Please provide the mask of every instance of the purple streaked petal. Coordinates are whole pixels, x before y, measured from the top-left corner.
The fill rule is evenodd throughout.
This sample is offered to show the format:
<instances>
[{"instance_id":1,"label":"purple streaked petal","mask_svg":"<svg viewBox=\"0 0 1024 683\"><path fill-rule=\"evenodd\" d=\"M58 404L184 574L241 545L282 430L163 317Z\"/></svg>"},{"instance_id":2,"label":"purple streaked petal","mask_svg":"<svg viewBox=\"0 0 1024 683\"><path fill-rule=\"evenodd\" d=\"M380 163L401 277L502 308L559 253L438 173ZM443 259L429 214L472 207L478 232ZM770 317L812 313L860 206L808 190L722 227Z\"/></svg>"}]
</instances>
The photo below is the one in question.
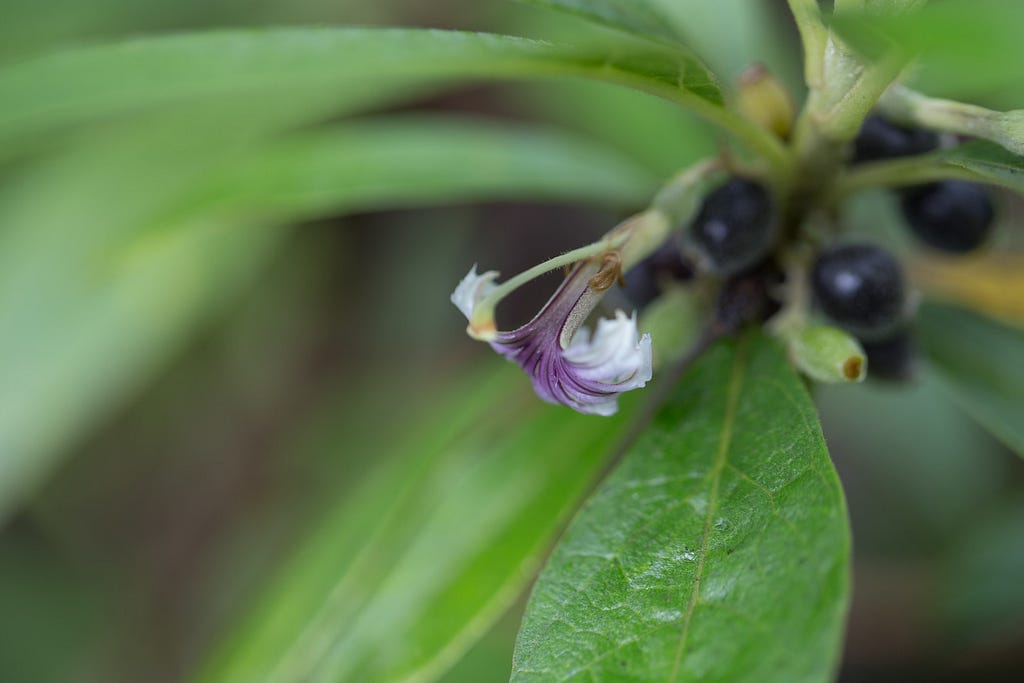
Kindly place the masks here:
<instances>
[{"instance_id":1,"label":"purple streaked petal","mask_svg":"<svg viewBox=\"0 0 1024 683\"><path fill-rule=\"evenodd\" d=\"M618 410L617 397L621 392L644 386L651 377L651 340L649 334L639 338L635 317L618 312L614 319L599 321L592 339L588 329L578 329L602 295L587 284L599 266L589 263L578 265L533 320L513 332L500 332L491 344L495 351L516 362L530 375L536 393L547 402L564 404L581 413L611 415Z\"/></svg>"}]
</instances>

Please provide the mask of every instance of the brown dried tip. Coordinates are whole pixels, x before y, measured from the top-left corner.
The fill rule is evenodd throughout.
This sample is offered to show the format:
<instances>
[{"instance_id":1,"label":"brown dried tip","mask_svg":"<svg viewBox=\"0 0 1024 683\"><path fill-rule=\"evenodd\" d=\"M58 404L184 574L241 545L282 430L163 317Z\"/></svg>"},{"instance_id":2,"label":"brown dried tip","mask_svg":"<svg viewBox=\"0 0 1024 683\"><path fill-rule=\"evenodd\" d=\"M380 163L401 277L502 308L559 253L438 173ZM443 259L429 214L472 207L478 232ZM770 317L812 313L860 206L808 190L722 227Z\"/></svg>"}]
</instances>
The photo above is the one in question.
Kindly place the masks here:
<instances>
[{"instance_id":1,"label":"brown dried tip","mask_svg":"<svg viewBox=\"0 0 1024 683\"><path fill-rule=\"evenodd\" d=\"M864 370L864 358L860 356L850 356L844 363L842 368L844 376L851 381L859 380L863 376Z\"/></svg>"}]
</instances>

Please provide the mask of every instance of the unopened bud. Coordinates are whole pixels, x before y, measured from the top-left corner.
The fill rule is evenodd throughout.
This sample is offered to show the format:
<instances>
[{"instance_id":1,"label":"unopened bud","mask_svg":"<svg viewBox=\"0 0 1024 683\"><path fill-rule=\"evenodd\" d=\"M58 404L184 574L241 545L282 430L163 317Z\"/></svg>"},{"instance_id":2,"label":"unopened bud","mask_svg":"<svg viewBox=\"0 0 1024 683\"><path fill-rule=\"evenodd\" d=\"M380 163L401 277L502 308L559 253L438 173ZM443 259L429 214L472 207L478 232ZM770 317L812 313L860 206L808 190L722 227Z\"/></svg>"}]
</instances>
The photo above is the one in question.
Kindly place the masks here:
<instances>
[{"instance_id":1,"label":"unopened bud","mask_svg":"<svg viewBox=\"0 0 1024 683\"><path fill-rule=\"evenodd\" d=\"M763 64L753 64L741 75L738 82L738 107L743 115L760 126L774 133L785 140L790 134L795 116L795 109L792 98L786 89L767 69Z\"/></svg>"},{"instance_id":2,"label":"unopened bud","mask_svg":"<svg viewBox=\"0 0 1024 683\"><path fill-rule=\"evenodd\" d=\"M799 370L816 381L833 383L846 382L859 382L864 379L867 369L866 354L856 339L837 327L815 325L796 329L788 330L784 336L787 343L791 359Z\"/></svg>"}]
</instances>

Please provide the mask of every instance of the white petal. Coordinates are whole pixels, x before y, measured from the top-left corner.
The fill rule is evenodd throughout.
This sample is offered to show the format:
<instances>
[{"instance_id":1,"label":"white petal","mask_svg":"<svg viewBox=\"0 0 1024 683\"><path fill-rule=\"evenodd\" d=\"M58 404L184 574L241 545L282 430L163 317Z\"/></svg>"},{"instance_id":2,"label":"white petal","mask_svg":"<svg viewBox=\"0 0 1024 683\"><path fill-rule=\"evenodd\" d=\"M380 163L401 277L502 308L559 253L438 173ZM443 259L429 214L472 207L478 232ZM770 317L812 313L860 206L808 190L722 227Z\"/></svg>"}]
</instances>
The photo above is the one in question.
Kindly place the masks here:
<instances>
[{"instance_id":1,"label":"white petal","mask_svg":"<svg viewBox=\"0 0 1024 683\"><path fill-rule=\"evenodd\" d=\"M589 380L614 385L620 391L641 387L651 379L652 371L651 337L648 333L639 338L635 314L629 317L619 310L614 319L601 319L591 340L588 335L577 334L568 348L562 354L575 368L578 375Z\"/></svg>"},{"instance_id":2,"label":"white petal","mask_svg":"<svg viewBox=\"0 0 1024 683\"><path fill-rule=\"evenodd\" d=\"M500 274L496 271L488 271L482 274L477 274L476 269L477 267L475 263L468 274L464 277L450 297L452 302L465 316L469 320L477 303L496 287L494 281Z\"/></svg>"}]
</instances>

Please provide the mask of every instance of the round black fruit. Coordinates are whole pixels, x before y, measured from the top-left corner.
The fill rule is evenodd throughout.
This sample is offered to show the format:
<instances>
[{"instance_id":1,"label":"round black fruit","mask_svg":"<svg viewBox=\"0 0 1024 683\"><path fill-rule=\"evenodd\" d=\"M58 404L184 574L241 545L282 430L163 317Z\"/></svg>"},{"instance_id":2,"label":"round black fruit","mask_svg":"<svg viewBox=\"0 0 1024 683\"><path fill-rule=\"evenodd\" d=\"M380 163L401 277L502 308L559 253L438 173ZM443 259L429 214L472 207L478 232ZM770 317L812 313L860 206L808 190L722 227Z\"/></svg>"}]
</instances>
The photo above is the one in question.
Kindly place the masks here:
<instances>
[{"instance_id":1,"label":"round black fruit","mask_svg":"<svg viewBox=\"0 0 1024 683\"><path fill-rule=\"evenodd\" d=\"M877 338L891 331L901 321L904 305L904 284L900 265L893 256L883 249L868 244L846 244L829 249L820 254L811 274L811 284L818 305L829 318L856 335L866 339Z\"/></svg>"},{"instance_id":2,"label":"round black fruit","mask_svg":"<svg viewBox=\"0 0 1024 683\"><path fill-rule=\"evenodd\" d=\"M774 240L776 219L771 195L763 185L743 178L733 178L708 194L691 226L691 235L710 270L723 275L731 275L751 266L767 253Z\"/></svg>"},{"instance_id":3,"label":"round black fruit","mask_svg":"<svg viewBox=\"0 0 1024 683\"><path fill-rule=\"evenodd\" d=\"M924 243L937 249L949 252L960 253L970 251L984 243L991 232L994 216L993 204L987 190L979 184L963 181L950 180L926 184L905 189L901 197L902 212L913 233Z\"/></svg>"},{"instance_id":4,"label":"round black fruit","mask_svg":"<svg viewBox=\"0 0 1024 683\"><path fill-rule=\"evenodd\" d=\"M870 115L864 122L854 142L853 163L866 162L927 153L938 146L938 138L935 133L921 129L909 129L895 124L878 115Z\"/></svg>"}]
</instances>

